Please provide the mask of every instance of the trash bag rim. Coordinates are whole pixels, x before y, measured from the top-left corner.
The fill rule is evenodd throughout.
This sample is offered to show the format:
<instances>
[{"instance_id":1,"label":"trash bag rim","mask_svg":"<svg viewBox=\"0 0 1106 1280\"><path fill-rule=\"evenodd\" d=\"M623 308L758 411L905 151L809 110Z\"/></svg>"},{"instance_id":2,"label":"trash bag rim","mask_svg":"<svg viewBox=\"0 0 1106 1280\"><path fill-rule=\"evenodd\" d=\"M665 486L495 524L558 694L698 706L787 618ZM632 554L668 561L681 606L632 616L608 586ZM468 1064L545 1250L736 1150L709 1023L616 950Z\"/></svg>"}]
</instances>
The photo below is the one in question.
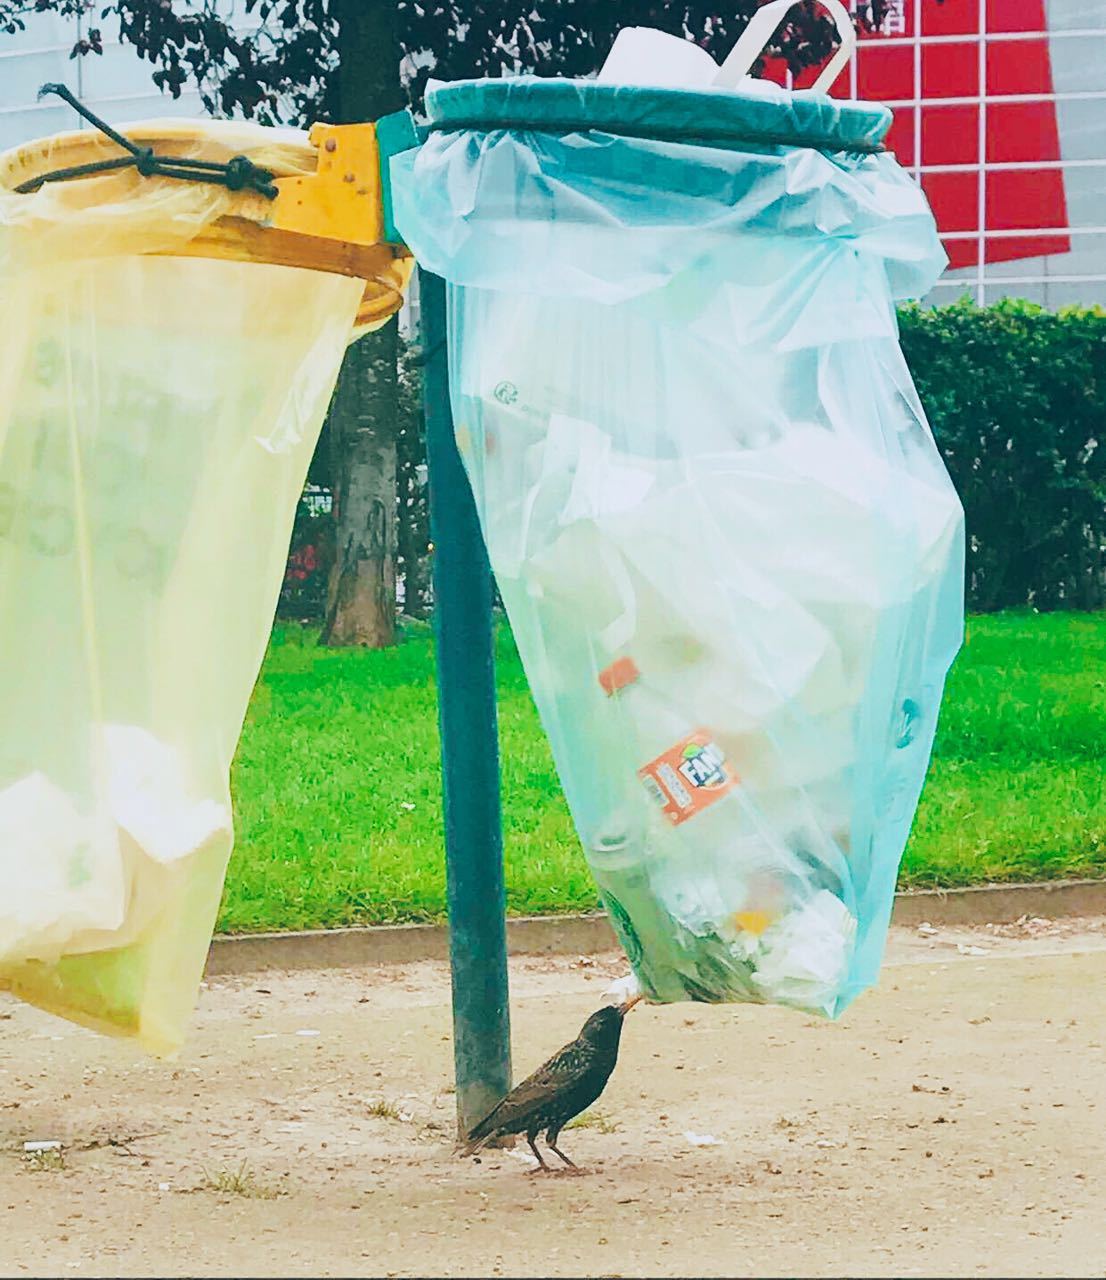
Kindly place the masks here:
<instances>
[{"instance_id":1,"label":"trash bag rim","mask_svg":"<svg viewBox=\"0 0 1106 1280\"><path fill-rule=\"evenodd\" d=\"M893 119L891 110L882 104L845 102L812 92L765 94L712 88L690 90L619 85L579 79L522 76L463 80L432 86L425 97L430 132L513 130L558 133L596 131L693 144L777 145L824 150L880 152Z\"/></svg>"}]
</instances>

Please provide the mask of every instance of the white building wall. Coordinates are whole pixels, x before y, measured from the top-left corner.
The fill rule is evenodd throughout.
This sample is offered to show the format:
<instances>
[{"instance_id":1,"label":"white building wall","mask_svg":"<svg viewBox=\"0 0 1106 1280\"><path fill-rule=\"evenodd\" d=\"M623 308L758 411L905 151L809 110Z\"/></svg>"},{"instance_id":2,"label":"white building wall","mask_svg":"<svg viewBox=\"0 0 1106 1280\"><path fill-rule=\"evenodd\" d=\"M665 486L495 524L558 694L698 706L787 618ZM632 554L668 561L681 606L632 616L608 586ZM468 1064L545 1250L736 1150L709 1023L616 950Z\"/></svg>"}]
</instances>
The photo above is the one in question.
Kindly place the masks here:
<instances>
[{"instance_id":1,"label":"white building wall","mask_svg":"<svg viewBox=\"0 0 1106 1280\"><path fill-rule=\"evenodd\" d=\"M113 124L162 117L196 116L205 114L197 90L185 90L177 101L157 89L151 78L154 67L138 58L134 50L109 37L109 23L98 23L105 34L103 54L70 59L70 52L82 33L82 22L48 13L28 16L25 31L14 35L0 34L0 151L31 139L85 126L79 117L55 98L36 99L42 83L63 82L88 106Z\"/></svg>"}]
</instances>

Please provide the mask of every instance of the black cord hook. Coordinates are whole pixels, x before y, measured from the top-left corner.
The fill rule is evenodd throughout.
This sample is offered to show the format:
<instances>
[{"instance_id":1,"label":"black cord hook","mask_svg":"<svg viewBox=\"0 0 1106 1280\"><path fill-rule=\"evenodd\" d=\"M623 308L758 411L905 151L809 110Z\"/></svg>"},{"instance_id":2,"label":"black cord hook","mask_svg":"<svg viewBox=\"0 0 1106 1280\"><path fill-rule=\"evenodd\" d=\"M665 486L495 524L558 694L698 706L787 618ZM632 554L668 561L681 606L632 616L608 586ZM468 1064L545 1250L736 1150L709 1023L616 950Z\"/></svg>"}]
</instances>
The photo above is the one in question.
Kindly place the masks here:
<instances>
[{"instance_id":1,"label":"black cord hook","mask_svg":"<svg viewBox=\"0 0 1106 1280\"><path fill-rule=\"evenodd\" d=\"M58 169L28 180L14 189L19 194L31 194L47 183L62 181L133 167L143 177L157 176L185 181L207 182L226 187L229 191L252 190L272 201L279 194L272 172L256 165L245 155L234 156L226 163L160 156L150 146L142 147L127 138L84 106L64 83L47 83L40 88L38 98L50 95L58 96L97 130L127 153L125 157Z\"/></svg>"}]
</instances>

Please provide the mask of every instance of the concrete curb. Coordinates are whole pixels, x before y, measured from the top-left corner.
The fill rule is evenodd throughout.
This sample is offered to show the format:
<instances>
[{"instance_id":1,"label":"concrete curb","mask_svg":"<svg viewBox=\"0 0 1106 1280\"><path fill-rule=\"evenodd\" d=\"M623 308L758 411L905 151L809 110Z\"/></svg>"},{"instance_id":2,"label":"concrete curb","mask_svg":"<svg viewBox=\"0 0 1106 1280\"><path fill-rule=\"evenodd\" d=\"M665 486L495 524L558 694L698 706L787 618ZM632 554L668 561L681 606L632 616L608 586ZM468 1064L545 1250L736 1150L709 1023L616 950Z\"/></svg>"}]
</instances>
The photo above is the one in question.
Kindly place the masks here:
<instances>
[{"instance_id":1,"label":"concrete curb","mask_svg":"<svg viewBox=\"0 0 1106 1280\"><path fill-rule=\"evenodd\" d=\"M210 948L206 976L240 975L275 969L288 971L353 967L376 964L404 964L448 958L448 930L443 924L362 927L320 931L216 936ZM1029 884L991 885L943 891L908 891L897 894L892 923L910 928L926 922L936 926L976 926L988 923L1008 923L1025 916L1056 918L1106 916L1106 880L1072 880ZM506 928L510 954L583 955L612 950L617 944L605 913L510 919Z\"/></svg>"}]
</instances>

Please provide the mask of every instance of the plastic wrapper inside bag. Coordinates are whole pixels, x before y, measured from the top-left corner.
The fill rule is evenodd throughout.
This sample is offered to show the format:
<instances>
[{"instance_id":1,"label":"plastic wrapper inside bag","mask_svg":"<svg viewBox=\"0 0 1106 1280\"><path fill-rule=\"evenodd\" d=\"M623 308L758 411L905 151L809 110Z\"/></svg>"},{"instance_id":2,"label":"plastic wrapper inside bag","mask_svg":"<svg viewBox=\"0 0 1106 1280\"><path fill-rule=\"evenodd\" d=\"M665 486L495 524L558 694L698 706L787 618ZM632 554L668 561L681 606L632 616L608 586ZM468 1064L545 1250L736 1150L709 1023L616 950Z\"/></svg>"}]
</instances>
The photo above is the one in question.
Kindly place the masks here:
<instances>
[{"instance_id":1,"label":"plastic wrapper inside bag","mask_svg":"<svg viewBox=\"0 0 1106 1280\"><path fill-rule=\"evenodd\" d=\"M23 152L0 158L0 599L0 884L0 986L53 1012L99 1029L136 1036L150 1049L167 1053L179 1046L201 979L232 843L229 770L280 590L295 507L363 291L363 281L270 265L171 256L225 211L232 193L209 184L144 180L131 170L16 195ZM304 135L214 125L226 148L306 168L314 155Z\"/></svg>"},{"instance_id":2,"label":"plastic wrapper inside bag","mask_svg":"<svg viewBox=\"0 0 1106 1280\"><path fill-rule=\"evenodd\" d=\"M421 150L393 161L397 222L418 260L450 282L451 386L457 437L477 501L494 570L586 855L640 987L652 1000L767 1001L835 1016L878 975L898 867L929 760L945 675L962 639L963 514L929 430L898 345L894 300L926 291L946 262L924 197L889 154L868 154L890 122L887 110L778 93L684 93L526 80L440 86L430 93L431 133ZM713 109L741 125L740 138L699 137ZM568 129L564 121L592 113L611 124ZM687 143L672 137L682 109Z\"/></svg>"}]
</instances>

